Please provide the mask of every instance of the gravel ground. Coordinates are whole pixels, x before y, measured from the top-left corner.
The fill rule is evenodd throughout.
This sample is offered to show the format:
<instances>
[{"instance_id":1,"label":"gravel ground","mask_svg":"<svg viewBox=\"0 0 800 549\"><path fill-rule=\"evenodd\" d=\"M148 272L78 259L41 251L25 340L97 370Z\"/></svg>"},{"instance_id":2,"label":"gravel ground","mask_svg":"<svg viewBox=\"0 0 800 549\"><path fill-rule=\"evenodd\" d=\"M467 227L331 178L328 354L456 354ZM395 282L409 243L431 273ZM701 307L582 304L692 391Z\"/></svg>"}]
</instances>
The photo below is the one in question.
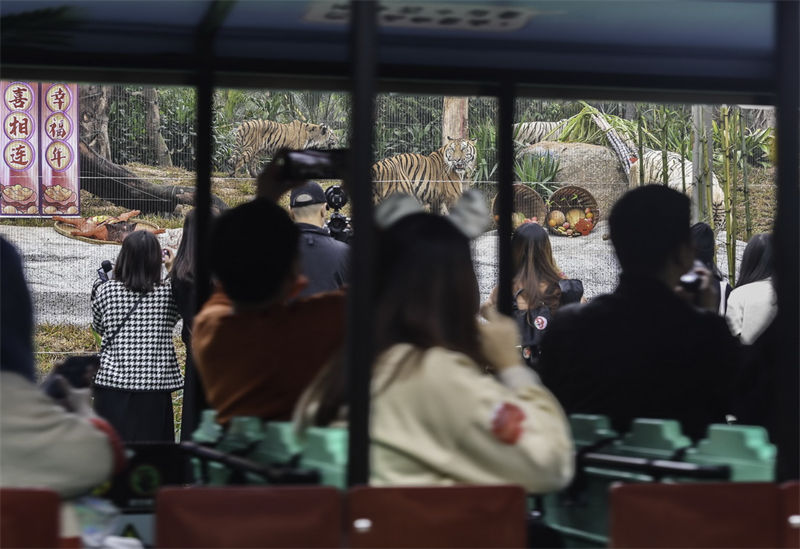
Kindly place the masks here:
<instances>
[{"instance_id":1,"label":"gravel ground","mask_svg":"<svg viewBox=\"0 0 800 549\"><path fill-rule=\"evenodd\" d=\"M607 221L601 221L589 235L580 237L570 238L552 235L550 241L556 263L567 277L582 280L584 288L584 294L587 299L613 291L618 281L619 268L610 240L602 240L603 235L608 233ZM486 300L497 282L498 276L497 247L497 231L491 231L474 240L473 247L473 256L482 302ZM717 236L717 264L723 275L727 276L727 258L724 245L726 232L720 232ZM736 252L736 269L738 270L746 243L738 241Z\"/></svg>"},{"instance_id":2,"label":"gravel ground","mask_svg":"<svg viewBox=\"0 0 800 549\"><path fill-rule=\"evenodd\" d=\"M119 251L119 246L87 243L66 237L49 228L4 226L0 227L0 234L14 244L23 254L27 279L33 295L37 323L88 325L91 321L90 290L101 262L106 259L114 261ZM582 279L587 299L613 290L617 283L618 267L610 241L601 239L607 231L607 223L603 220L589 236L573 238L551 236L551 243L557 264L568 277ZM473 255L482 301L487 299L497 280L497 232L491 231L474 240ZM168 229L166 233L158 235L163 247L177 248L183 229ZM724 275L728 272L724 246L725 232L718 234L718 264ZM745 246L745 242L739 242L737 248L737 270Z\"/></svg>"},{"instance_id":3,"label":"gravel ground","mask_svg":"<svg viewBox=\"0 0 800 549\"><path fill-rule=\"evenodd\" d=\"M40 323L88 325L91 321L90 292L101 262L107 259L114 262L121 246L89 243L63 236L50 227L22 227L1 225L0 234L16 246L23 256L27 281L31 290L34 303L35 321ZM157 235L163 247L172 247L176 249L183 229L168 229L165 233Z\"/></svg>"}]
</instances>

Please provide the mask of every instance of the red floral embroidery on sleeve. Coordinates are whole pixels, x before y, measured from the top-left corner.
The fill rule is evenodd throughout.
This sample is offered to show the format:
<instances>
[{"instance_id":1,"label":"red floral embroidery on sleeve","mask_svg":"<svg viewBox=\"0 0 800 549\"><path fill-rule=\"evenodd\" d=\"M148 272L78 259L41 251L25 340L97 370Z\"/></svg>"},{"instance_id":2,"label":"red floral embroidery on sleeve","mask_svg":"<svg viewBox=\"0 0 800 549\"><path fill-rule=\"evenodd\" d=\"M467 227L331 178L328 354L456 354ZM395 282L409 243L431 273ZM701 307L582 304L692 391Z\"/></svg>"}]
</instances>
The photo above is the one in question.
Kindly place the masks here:
<instances>
[{"instance_id":1,"label":"red floral embroidery on sleeve","mask_svg":"<svg viewBox=\"0 0 800 549\"><path fill-rule=\"evenodd\" d=\"M513 445L518 441L522 434L522 423L525 419L525 414L518 406L508 403L503 403L496 411L492 419L491 431L494 436L503 443Z\"/></svg>"}]
</instances>

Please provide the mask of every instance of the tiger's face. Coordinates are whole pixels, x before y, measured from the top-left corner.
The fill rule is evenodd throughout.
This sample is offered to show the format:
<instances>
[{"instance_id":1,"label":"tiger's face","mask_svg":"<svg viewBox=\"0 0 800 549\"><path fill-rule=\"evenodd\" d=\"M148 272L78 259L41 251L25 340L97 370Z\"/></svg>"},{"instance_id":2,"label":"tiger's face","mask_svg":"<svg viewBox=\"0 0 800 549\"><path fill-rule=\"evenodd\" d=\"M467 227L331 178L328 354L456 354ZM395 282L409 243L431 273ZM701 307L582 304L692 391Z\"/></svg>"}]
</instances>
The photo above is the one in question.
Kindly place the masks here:
<instances>
[{"instance_id":1,"label":"tiger's face","mask_svg":"<svg viewBox=\"0 0 800 549\"><path fill-rule=\"evenodd\" d=\"M335 147L338 143L338 137L336 136L334 131L323 124L322 125L307 123L304 125L308 135L307 146L309 148L316 148L329 149Z\"/></svg>"},{"instance_id":2,"label":"tiger's face","mask_svg":"<svg viewBox=\"0 0 800 549\"><path fill-rule=\"evenodd\" d=\"M447 171L455 171L462 180L474 170L476 158L476 150L474 141L466 139L453 139L448 137L449 143L445 146L444 157Z\"/></svg>"}]
</instances>

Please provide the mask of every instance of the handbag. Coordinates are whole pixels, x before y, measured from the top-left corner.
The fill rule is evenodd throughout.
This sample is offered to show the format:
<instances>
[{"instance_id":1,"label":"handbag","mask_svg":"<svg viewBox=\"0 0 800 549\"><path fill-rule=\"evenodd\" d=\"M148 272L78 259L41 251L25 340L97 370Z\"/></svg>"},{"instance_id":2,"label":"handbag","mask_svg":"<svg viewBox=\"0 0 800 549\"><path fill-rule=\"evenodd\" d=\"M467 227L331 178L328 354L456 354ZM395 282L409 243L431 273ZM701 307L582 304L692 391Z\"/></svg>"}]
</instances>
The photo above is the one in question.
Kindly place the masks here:
<instances>
[{"instance_id":1,"label":"handbag","mask_svg":"<svg viewBox=\"0 0 800 549\"><path fill-rule=\"evenodd\" d=\"M110 337L104 340L100 351L102 354L102 351L110 346L114 339L120 332L131 316L135 311L138 307L144 298L146 294L142 294L127 313L121 322L116 329L111 335Z\"/></svg>"}]
</instances>

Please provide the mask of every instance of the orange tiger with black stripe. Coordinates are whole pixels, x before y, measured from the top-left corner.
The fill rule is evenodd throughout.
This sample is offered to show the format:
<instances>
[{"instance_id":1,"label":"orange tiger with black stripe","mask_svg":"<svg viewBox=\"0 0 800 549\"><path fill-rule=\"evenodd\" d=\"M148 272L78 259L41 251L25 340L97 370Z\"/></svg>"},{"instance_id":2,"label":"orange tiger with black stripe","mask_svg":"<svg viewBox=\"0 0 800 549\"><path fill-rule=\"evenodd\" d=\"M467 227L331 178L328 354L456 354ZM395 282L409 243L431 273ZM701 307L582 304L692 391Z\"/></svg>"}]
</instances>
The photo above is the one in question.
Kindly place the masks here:
<instances>
[{"instance_id":1,"label":"orange tiger with black stripe","mask_svg":"<svg viewBox=\"0 0 800 549\"><path fill-rule=\"evenodd\" d=\"M237 129L236 155L233 160L234 167L231 176L236 176L242 166L246 166L250 175L254 178L257 174L254 164L260 154L265 153L271 155L281 148L299 150L311 148L330 148L336 145L338 141L334 131L323 125L302 122L295 120L287 124L266 120L249 120L242 123Z\"/></svg>"},{"instance_id":2,"label":"orange tiger with black stripe","mask_svg":"<svg viewBox=\"0 0 800 549\"><path fill-rule=\"evenodd\" d=\"M408 153L401 154L380 160L372 165L372 178L374 182L374 197L377 202L392 194L401 193L413 195L424 204L428 205L432 213L446 213L461 195L465 187L465 178L471 174L475 167L476 153L475 142L467 139L452 139L448 137L448 143L442 148L427 155Z\"/></svg>"}]
</instances>

